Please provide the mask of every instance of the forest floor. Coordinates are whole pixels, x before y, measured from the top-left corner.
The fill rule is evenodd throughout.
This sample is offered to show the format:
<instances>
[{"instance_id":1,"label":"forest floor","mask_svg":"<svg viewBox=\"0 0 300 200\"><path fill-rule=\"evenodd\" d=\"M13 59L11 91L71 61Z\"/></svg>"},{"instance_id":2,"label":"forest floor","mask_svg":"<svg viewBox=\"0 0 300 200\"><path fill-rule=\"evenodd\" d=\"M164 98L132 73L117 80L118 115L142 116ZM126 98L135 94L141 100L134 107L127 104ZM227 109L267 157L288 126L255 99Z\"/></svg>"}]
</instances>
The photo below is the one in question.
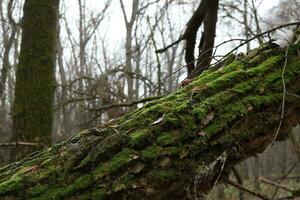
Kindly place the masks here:
<instances>
[{"instance_id":1,"label":"forest floor","mask_svg":"<svg viewBox=\"0 0 300 200\"><path fill-rule=\"evenodd\" d=\"M230 185L226 185L222 184L224 185L219 185L212 189L208 195L207 194L205 200L240 200L239 193L240 195L240 190ZM272 199L271 196L272 197L276 189L277 188L269 184L266 184L261 181L256 182L257 181L253 180L245 180L244 183L244 187L253 191L256 191ZM274 182L279 183L280 183L280 185L290 189L295 189L299 188L300 182L300 178L299 174L291 174L288 179L281 182L275 178L270 178L267 180L274 180ZM286 191L282 189L278 189L276 196L274 199L280 199L287 196L291 195L291 192ZM244 193L244 199L242 200L252 200L261 199L247 193ZM220 197L220 190L221 190L223 189L225 197ZM295 200L300 200L300 197L296 198L293 199ZM233 176L231 180L234 180ZM256 185L255 182L257 183ZM259 189L254 189L257 188Z\"/></svg>"}]
</instances>

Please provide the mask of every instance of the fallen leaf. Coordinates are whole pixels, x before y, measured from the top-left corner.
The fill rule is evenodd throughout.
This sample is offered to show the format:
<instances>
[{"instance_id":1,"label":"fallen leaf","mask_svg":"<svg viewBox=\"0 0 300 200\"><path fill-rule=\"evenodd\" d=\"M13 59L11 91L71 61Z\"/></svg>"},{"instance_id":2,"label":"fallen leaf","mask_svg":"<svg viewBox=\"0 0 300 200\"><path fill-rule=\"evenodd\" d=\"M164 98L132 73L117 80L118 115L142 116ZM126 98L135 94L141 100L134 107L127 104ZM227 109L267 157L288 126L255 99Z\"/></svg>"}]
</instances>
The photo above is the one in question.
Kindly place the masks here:
<instances>
[{"instance_id":1,"label":"fallen leaf","mask_svg":"<svg viewBox=\"0 0 300 200\"><path fill-rule=\"evenodd\" d=\"M181 152L179 156L180 156L180 159L182 159L188 156L189 155L189 151L188 150L185 150L181 151Z\"/></svg>"},{"instance_id":2,"label":"fallen leaf","mask_svg":"<svg viewBox=\"0 0 300 200\"><path fill-rule=\"evenodd\" d=\"M114 186L113 191L116 192L126 189L126 185L123 183L116 183Z\"/></svg>"},{"instance_id":3,"label":"fallen leaf","mask_svg":"<svg viewBox=\"0 0 300 200\"><path fill-rule=\"evenodd\" d=\"M187 78L185 79L181 82L180 87L183 87L187 85L193 81L193 79Z\"/></svg>"},{"instance_id":4,"label":"fallen leaf","mask_svg":"<svg viewBox=\"0 0 300 200\"><path fill-rule=\"evenodd\" d=\"M207 135L206 134L204 131L200 131L198 134L198 135L203 136Z\"/></svg>"},{"instance_id":5,"label":"fallen leaf","mask_svg":"<svg viewBox=\"0 0 300 200\"><path fill-rule=\"evenodd\" d=\"M252 111L253 110L253 106L249 105L248 104L247 109L248 111Z\"/></svg>"},{"instance_id":6,"label":"fallen leaf","mask_svg":"<svg viewBox=\"0 0 300 200\"><path fill-rule=\"evenodd\" d=\"M153 122L152 125L156 125L162 122L165 116L165 114L163 114L160 118Z\"/></svg>"},{"instance_id":7,"label":"fallen leaf","mask_svg":"<svg viewBox=\"0 0 300 200\"><path fill-rule=\"evenodd\" d=\"M113 124L108 126L110 128L116 128L120 126L117 124Z\"/></svg>"},{"instance_id":8,"label":"fallen leaf","mask_svg":"<svg viewBox=\"0 0 300 200\"><path fill-rule=\"evenodd\" d=\"M160 165L159 163L160 167L164 167L168 166L171 162L171 159L167 157L168 158L163 159L160 163Z\"/></svg>"},{"instance_id":9,"label":"fallen leaf","mask_svg":"<svg viewBox=\"0 0 300 200\"><path fill-rule=\"evenodd\" d=\"M203 121L203 125L206 125L210 123L213 119L215 114L213 113L215 112L211 112L205 117L207 118Z\"/></svg>"}]
</instances>

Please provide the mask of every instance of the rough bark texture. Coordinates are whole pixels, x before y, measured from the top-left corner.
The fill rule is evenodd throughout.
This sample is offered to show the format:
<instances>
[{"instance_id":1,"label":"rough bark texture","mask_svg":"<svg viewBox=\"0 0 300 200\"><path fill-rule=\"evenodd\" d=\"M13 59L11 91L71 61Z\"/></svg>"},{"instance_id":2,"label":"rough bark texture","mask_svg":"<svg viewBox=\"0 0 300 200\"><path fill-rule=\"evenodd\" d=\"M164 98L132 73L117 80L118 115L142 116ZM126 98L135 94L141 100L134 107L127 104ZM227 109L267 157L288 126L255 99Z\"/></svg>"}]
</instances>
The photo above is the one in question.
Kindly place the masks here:
<instances>
[{"instance_id":1,"label":"rough bark texture","mask_svg":"<svg viewBox=\"0 0 300 200\"><path fill-rule=\"evenodd\" d=\"M12 113L13 123L13 142L21 141L42 143L47 145L51 143L52 123L54 91L54 76L55 64L57 29L57 23L58 17L57 13L59 0L26 0L24 6L24 14L22 22L22 41L19 62L17 66L14 104ZM32 151L31 149L17 148L16 152L12 152L12 156L22 157Z\"/></svg>"},{"instance_id":2,"label":"rough bark texture","mask_svg":"<svg viewBox=\"0 0 300 200\"><path fill-rule=\"evenodd\" d=\"M187 86L164 98L148 103L142 108L129 113L113 122L100 127L84 131L61 143L32 154L23 160L0 169L0 196L4 199L190 199L194 199L198 192L207 191L213 187L217 179L221 181L230 171L234 165L248 157L263 151L273 139L280 120L281 105L283 88L281 75L283 70L285 49L281 49L271 44L267 44L257 49L252 51L242 59L236 60L217 70L207 70ZM290 46L284 79L289 93L300 94L300 59L297 54L300 44ZM277 139L282 139L286 137L290 129L298 123L300 118L299 98L287 94L283 123Z\"/></svg>"},{"instance_id":3,"label":"rough bark texture","mask_svg":"<svg viewBox=\"0 0 300 200\"><path fill-rule=\"evenodd\" d=\"M189 73L189 78L193 78L201 74L204 70L208 68L211 62L213 54L213 50L215 38L216 29L218 14L218 10L219 0L210 0L207 4L204 21L204 31L202 36L203 38L203 43L200 42L199 49L199 56L197 62L197 64L194 70L190 75Z\"/></svg>"}]
</instances>

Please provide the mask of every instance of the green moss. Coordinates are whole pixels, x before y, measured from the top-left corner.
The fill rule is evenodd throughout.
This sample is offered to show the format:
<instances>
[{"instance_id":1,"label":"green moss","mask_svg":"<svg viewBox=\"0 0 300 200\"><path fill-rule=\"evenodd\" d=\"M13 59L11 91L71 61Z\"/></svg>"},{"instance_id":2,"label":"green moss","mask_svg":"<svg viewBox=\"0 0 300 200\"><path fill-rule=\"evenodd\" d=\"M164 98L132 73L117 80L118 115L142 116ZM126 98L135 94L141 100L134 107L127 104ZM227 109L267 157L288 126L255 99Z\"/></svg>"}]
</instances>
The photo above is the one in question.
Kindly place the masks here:
<instances>
[{"instance_id":1,"label":"green moss","mask_svg":"<svg viewBox=\"0 0 300 200\"><path fill-rule=\"evenodd\" d=\"M108 166L109 168L108 164L100 164L92 173L93 177L95 177L95 180L98 180L102 178L108 170Z\"/></svg>"},{"instance_id":2,"label":"green moss","mask_svg":"<svg viewBox=\"0 0 300 200\"><path fill-rule=\"evenodd\" d=\"M269 57L271 57L279 53L281 53L274 49L269 49L269 47L267 46L263 47L261 47L258 49L254 51L252 56L246 58L245 62L247 62L247 66L250 67L256 66L258 65ZM260 51L263 50L264 48L264 51Z\"/></svg>"},{"instance_id":3,"label":"green moss","mask_svg":"<svg viewBox=\"0 0 300 200\"><path fill-rule=\"evenodd\" d=\"M220 137L211 143L212 146L218 145L222 144L220 145L232 144L234 142L238 142L237 138L236 138L232 135L229 133L223 133L225 134L221 134ZM242 133L241 134L242 136Z\"/></svg>"},{"instance_id":4,"label":"green moss","mask_svg":"<svg viewBox=\"0 0 300 200\"><path fill-rule=\"evenodd\" d=\"M88 154L88 155L83 158L85 159L82 159L78 167L80 168L84 166L89 163L92 159L92 155L90 154Z\"/></svg>"},{"instance_id":5,"label":"green moss","mask_svg":"<svg viewBox=\"0 0 300 200\"><path fill-rule=\"evenodd\" d=\"M174 141L175 143L178 137L178 134L175 134L178 132L169 132L171 133L165 132L167 133L160 134L162 135L157 138L157 143L162 146L166 146L174 143Z\"/></svg>"},{"instance_id":6,"label":"green moss","mask_svg":"<svg viewBox=\"0 0 300 200\"><path fill-rule=\"evenodd\" d=\"M232 93L228 90L226 90L210 97L203 101L198 104L195 104L193 107L193 112L197 117L197 119L204 120L205 118L212 109L215 110L216 110L227 102L234 97L234 94Z\"/></svg>"},{"instance_id":7,"label":"green moss","mask_svg":"<svg viewBox=\"0 0 300 200\"><path fill-rule=\"evenodd\" d=\"M240 71L235 71L228 73L227 73L215 80L208 83L207 84L210 91L213 90L217 90L224 87L229 86L237 80L242 80L244 79L246 74L244 70L238 70Z\"/></svg>"},{"instance_id":8,"label":"green moss","mask_svg":"<svg viewBox=\"0 0 300 200\"><path fill-rule=\"evenodd\" d=\"M172 156L179 155L177 154L181 151L181 147L164 147L162 153L162 155Z\"/></svg>"},{"instance_id":9,"label":"green moss","mask_svg":"<svg viewBox=\"0 0 300 200\"><path fill-rule=\"evenodd\" d=\"M125 190L127 186L125 186L127 185L121 182L115 182L114 184L113 182L112 191L115 192L120 192L121 190Z\"/></svg>"},{"instance_id":10,"label":"green moss","mask_svg":"<svg viewBox=\"0 0 300 200\"><path fill-rule=\"evenodd\" d=\"M178 113L183 111L189 108L191 104L191 103L188 98L184 98L186 99L179 99L175 101L175 105L174 103L174 101L172 106L171 109L172 107L172 112Z\"/></svg>"},{"instance_id":11,"label":"green moss","mask_svg":"<svg viewBox=\"0 0 300 200\"><path fill-rule=\"evenodd\" d=\"M51 176L53 176L60 170L59 167L60 166L50 166L47 168L41 169L35 173L30 177L31 181L34 182L36 180L42 181L46 179Z\"/></svg>"},{"instance_id":12,"label":"green moss","mask_svg":"<svg viewBox=\"0 0 300 200\"><path fill-rule=\"evenodd\" d=\"M237 93L244 94L252 89L258 84L258 80L252 79L247 81L246 81L238 84L234 86L231 90Z\"/></svg>"},{"instance_id":13,"label":"green moss","mask_svg":"<svg viewBox=\"0 0 300 200\"><path fill-rule=\"evenodd\" d=\"M84 175L75 180L73 184L68 185L63 188L59 188L61 189L56 191L58 192L54 195L60 197L65 197L74 193L77 191L87 188L92 184L94 180L92 175L90 174L86 174L88 175Z\"/></svg>"},{"instance_id":14,"label":"green moss","mask_svg":"<svg viewBox=\"0 0 300 200\"><path fill-rule=\"evenodd\" d=\"M138 130L131 134L130 135L130 139L129 144L134 147L138 147L140 148L144 146L147 142L148 140L149 142L150 133L149 135L149 130L147 129L143 130Z\"/></svg>"},{"instance_id":15,"label":"green moss","mask_svg":"<svg viewBox=\"0 0 300 200\"><path fill-rule=\"evenodd\" d=\"M223 75L232 72L243 70L244 66L245 65L241 62L239 61L235 61L233 62L221 70L216 70L218 71L212 72L206 71L194 80L194 81L184 88L183 87L183 91L189 90L188 91L196 87L203 87L208 83L213 81L221 77Z\"/></svg>"},{"instance_id":16,"label":"green moss","mask_svg":"<svg viewBox=\"0 0 300 200\"><path fill-rule=\"evenodd\" d=\"M71 193L78 190L86 188L94 181L94 176L93 178L92 174L86 174L88 175L84 175L75 180L75 182L74 183L72 188L71 186L69 192L71 192Z\"/></svg>"},{"instance_id":17,"label":"green moss","mask_svg":"<svg viewBox=\"0 0 300 200\"><path fill-rule=\"evenodd\" d=\"M123 149L122 151L115 155L113 157L110 161L109 164L109 170L110 174L114 174L124 167L125 167L126 163L127 164L133 160L134 152L132 150L128 149Z\"/></svg>"},{"instance_id":18,"label":"green moss","mask_svg":"<svg viewBox=\"0 0 300 200\"><path fill-rule=\"evenodd\" d=\"M244 105L243 101L239 101L223 106L221 110L219 111L223 113L228 113L228 115L237 115L242 116L248 113L246 112L248 111L246 106ZM223 116L223 118L226 118L226 116Z\"/></svg>"},{"instance_id":19,"label":"green moss","mask_svg":"<svg viewBox=\"0 0 300 200\"><path fill-rule=\"evenodd\" d=\"M174 171L176 170L169 169L165 169L167 170L156 170L152 171L151 176L151 181L155 182L153 183L161 184L168 183L172 182L178 178L179 176L178 172Z\"/></svg>"},{"instance_id":20,"label":"green moss","mask_svg":"<svg viewBox=\"0 0 300 200\"><path fill-rule=\"evenodd\" d=\"M47 185L41 185L39 184L31 188L29 188L26 192L26 194L30 197L35 197L40 195L45 192L49 189L49 185L45 184Z\"/></svg>"},{"instance_id":21,"label":"green moss","mask_svg":"<svg viewBox=\"0 0 300 200\"><path fill-rule=\"evenodd\" d=\"M127 175L125 176L124 176L119 180L113 183L112 187L112 191L115 192L119 192L126 189L126 188L130 187L131 183L131 182L135 177L132 175Z\"/></svg>"},{"instance_id":22,"label":"green moss","mask_svg":"<svg viewBox=\"0 0 300 200\"><path fill-rule=\"evenodd\" d=\"M216 133L222 130L227 127L229 122L233 121L235 119L239 116L242 116L247 114L247 108L243 103L242 101L238 101L238 102L231 103L226 105L226 104L219 108L217 115L211 123L202 131L205 136L210 137Z\"/></svg>"},{"instance_id":23,"label":"green moss","mask_svg":"<svg viewBox=\"0 0 300 200\"><path fill-rule=\"evenodd\" d=\"M15 191L18 192L18 190L22 188L23 187L23 183L24 179L22 176L15 176L8 180L1 183L0 184L0 195L4 195L8 193L11 193Z\"/></svg>"},{"instance_id":24,"label":"green moss","mask_svg":"<svg viewBox=\"0 0 300 200\"><path fill-rule=\"evenodd\" d=\"M160 124L162 128L170 129L168 128L172 127L174 129L180 127L182 127L180 126L186 122L181 118L180 117L180 116L176 114L172 113L168 113L164 115L164 119L163 120Z\"/></svg>"},{"instance_id":25,"label":"green moss","mask_svg":"<svg viewBox=\"0 0 300 200\"><path fill-rule=\"evenodd\" d=\"M153 145L146 148L147 149L142 150L141 155L142 155L142 159L146 161L153 161L160 157L160 156L162 152L162 147L155 145Z\"/></svg>"},{"instance_id":26,"label":"green moss","mask_svg":"<svg viewBox=\"0 0 300 200\"><path fill-rule=\"evenodd\" d=\"M93 182L94 180L94 176L93 178L92 174L86 174L88 175L83 175L78 178L71 184L52 189L53 190L47 189L47 193L43 193L44 195L40 198L43 199L59 199L64 198L75 193L76 192L80 190L82 190L89 187Z\"/></svg>"},{"instance_id":27,"label":"green moss","mask_svg":"<svg viewBox=\"0 0 300 200\"><path fill-rule=\"evenodd\" d=\"M133 166L130 170L130 173L135 174L139 174L140 173L145 169L146 165L144 163L140 162L139 162Z\"/></svg>"},{"instance_id":28,"label":"green moss","mask_svg":"<svg viewBox=\"0 0 300 200\"><path fill-rule=\"evenodd\" d=\"M209 137L210 137L216 133L220 131L224 128L225 128L227 123L225 122L227 121L219 120L214 120L213 122L206 127L203 131L204 136Z\"/></svg>"},{"instance_id":29,"label":"green moss","mask_svg":"<svg viewBox=\"0 0 300 200\"><path fill-rule=\"evenodd\" d=\"M103 200L107 198L107 191L103 189L98 189L92 192L92 200Z\"/></svg>"},{"instance_id":30,"label":"green moss","mask_svg":"<svg viewBox=\"0 0 300 200\"><path fill-rule=\"evenodd\" d=\"M280 93L275 94L271 93L270 94L262 95L264 96L259 95L249 96L244 99L244 101L256 107L256 108L260 108L261 106L266 105L277 102L281 100L282 94Z\"/></svg>"},{"instance_id":31,"label":"green moss","mask_svg":"<svg viewBox=\"0 0 300 200\"><path fill-rule=\"evenodd\" d=\"M277 55L269 58L262 63L256 67L251 68L247 70L247 75L250 76L260 75L266 71L273 68L278 65L278 62L282 61L283 57L282 55Z\"/></svg>"}]
</instances>

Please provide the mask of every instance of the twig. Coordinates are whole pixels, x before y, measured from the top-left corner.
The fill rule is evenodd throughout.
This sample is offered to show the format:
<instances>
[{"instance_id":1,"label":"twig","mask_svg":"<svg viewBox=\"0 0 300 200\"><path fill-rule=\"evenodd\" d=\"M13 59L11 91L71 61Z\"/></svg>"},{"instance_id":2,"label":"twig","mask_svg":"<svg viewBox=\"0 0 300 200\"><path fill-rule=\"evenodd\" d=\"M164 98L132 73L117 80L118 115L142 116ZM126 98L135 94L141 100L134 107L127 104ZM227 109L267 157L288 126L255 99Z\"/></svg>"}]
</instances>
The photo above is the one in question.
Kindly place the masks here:
<instances>
[{"instance_id":1,"label":"twig","mask_svg":"<svg viewBox=\"0 0 300 200\"><path fill-rule=\"evenodd\" d=\"M236 178L236 179L238 183L238 184L243 185L243 180L239 172L236 168L237 167L233 167L233 173ZM242 191L240 191L239 196L241 200L245 198L242 197L244 196L244 192Z\"/></svg>"},{"instance_id":2,"label":"twig","mask_svg":"<svg viewBox=\"0 0 300 200\"><path fill-rule=\"evenodd\" d=\"M265 179L261 177L258 179L264 183L274 186L278 188L280 188L289 192L293 193L295 191L293 190L292 190L275 182Z\"/></svg>"},{"instance_id":3,"label":"twig","mask_svg":"<svg viewBox=\"0 0 300 200\"><path fill-rule=\"evenodd\" d=\"M234 187L239 188L237 189L242 190L256 197L259 197L260 199L267 200L271 200L271 199L260 193L255 191L249 190L251 189L246 188L243 186L228 179L226 179L225 182Z\"/></svg>"},{"instance_id":4,"label":"twig","mask_svg":"<svg viewBox=\"0 0 300 200\"><path fill-rule=\"evenodd\" d=\"M130 102L119 103L106 105L103 106L98 108L90 108L90 110L97 111L102 111L107 110L112 108L121 107L130 107L136 105L140 103L144 103L155 100L159 99L165 96L163 95L159 95L161 96L154 96L148 97L134 101Z\"/></svg>"},{"instance_id":5,"label":"twig","mask_svg":"<svg viewBox=\"0 0 300 200\"><path fill-rule=\"evenodd\" d=\"M285 27L297 25L300 25L300 21L296 22L288 23L287 24L281 25L272 29L270 29L266 31L256 35L253 37L247 40L245 39L231 39L223 42L211 48L216 48L226 43L231 42L236 40L245 41L243 42L234 48L225 55L224 55L223 59L218 60L220 61L210 65L210 66L219 64L221 62L225 59L232 53L239 49L239 48L252 41L264 35L269 34L274 31ZM186 67L190 64L198 60L198 58L197 58L191 62L184 65L179 68L173 72L174 73L169 74L162 79L162 81L164 81L168 78L172 76ZM182 39L180 36L179 39L173 43L180 42ZM140 96L139 99L145 96L147 94L144 94ZM164 48L157 51L163 50L169 46L172 46L172 44ZM158 83L156 84L154 88L156 91ZM208 50L210 50L209 48Z\"/></svg>"},{"instance_id":6,"label":"twig","mask_svg":"<svg viewBox=\"0 0 300 200\"><path fill-rule=\"evenodd\" d=\"M46 147L46 145L41 143L37 143L23 142L9 142L7 143L0 143L0 147L4 147L19 146L17 145L24 146L41 146Z\"/></svg>"},{"instance_id":7,"label":"twig","mask_svg":"<svg viewBox=\"0 0 300 200\"><path fill-rule=\"evenodd\" d=\"M183 65L176 70L162 78L161 82L163 82L167 80L168 78L172 77L172 76L180 71L192 63L193 63L199 59L197 58L191 62L184 65ZM207 51L214 48L217 48L227 43L235 41L245 41L245 39L241 39L238 38L234 39L230 39L221 43L220 43L217 45L207 50ZM159 84L155 84L152 92L156 90ZM142 94L139 98L139 99L143 98L146 94L145 92L144 94ZM205 50L204 54L206 52ZM222 59L219 60L222 61ZM212 66L211 64L210 66Z\"/></svg>"},{"instance_id":8,"label":"twig","mask_svg":"<svg viewBox=\"0 0 300 200\"><path fill-rule=\"evenodd\" d=\"M300 99L300 95L295 94L290 92L286 92L286 94L293 96Z\"/></svg>"},{"instance_id":9,"label":"twig","mask_svg":"<svg viewBox=\"0 0 300 200\"><path fill-rule=\"evenodd\" d=\"M280 121L274 137L269 145L267 146L266 151L267 152L270 146L273 145L273 144L277 138L283 123L285 109L286 93L286 86L284 78L285 73L287 65L288 59L288 55L289 45L288 45L285 52L285 59L283 69L281 74L283 90L282 104L281 111Z\"/></svg>"},{"instance_id":10,"label":"twig","mask_svg":"<svg viewBox=\"0 0 300 200\"><path fill-rule=\"evenodd\" d=\"M167 45L167 46L162 48L155 51L155 53L162 53L166 51L168 49L175 45L176 45L181 42L184 38L181 36L180 35L179 39L178 39L174 42L169 45Z\"/></svg>"},{"instance_id":11,"label":"twig","mask_svg":"<svg viewBox=\"0 0 300 200\"><path fill-rule=\"evenodd\" d=\"M295 163L281 178L280 178L279 183L280 185L282 181L287 178L287 177L296 167L299 163L299 161ZM272 198L274 198L279 188L277 186L272 196Z\"/></svg>"},{"instance_id":12,"label":"twig","mask_svg":"<svg viewBox=\"0 0 300 200\"><path fill-rule=\"evenodd\" d=\"M221 168L217 178L215 181L214 186L215 187L219 180L221 176L221 175L223 172L227 159L227 153L225 150L220 157L217 159L220 159L222 162Z\"/></svg>"},{"instance_id":13,"label":"twig","mask_svg":"<svg viewBox=\"0 0 300 200\"><path fill-rule=\"evenodd\" d=\"M287 24L281 25L272 29L270 29L266 31L256 35L253 37L247 40L244 41L246 42L243 42L234 48L225 55L224 58L226 57L237 50L244 45L253 40L266 34L268 34L282 28L290 26L300 25L300 21L296 22L288 23Z\"/></svg>"}]
</instances>

